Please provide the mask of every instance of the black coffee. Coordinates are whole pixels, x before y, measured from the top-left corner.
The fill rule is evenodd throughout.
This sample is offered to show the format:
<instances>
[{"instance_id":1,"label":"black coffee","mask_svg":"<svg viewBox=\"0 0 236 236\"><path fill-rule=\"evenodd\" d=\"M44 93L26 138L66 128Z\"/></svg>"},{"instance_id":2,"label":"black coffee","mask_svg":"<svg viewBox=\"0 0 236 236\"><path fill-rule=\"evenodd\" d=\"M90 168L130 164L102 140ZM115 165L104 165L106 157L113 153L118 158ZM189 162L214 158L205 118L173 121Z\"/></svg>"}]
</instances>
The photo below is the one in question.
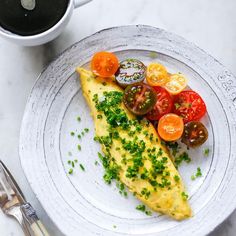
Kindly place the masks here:
<instances>
[{"instance_id":1,"label":"black coffee","mask_svg":"<svg viewBox=\"0 0 236 236\"><path fill-rule=\"evenodd\" d=\"M21 0L0 0L0 26L5 29L19 35L27 36L41 33L47 30L53 26L62 18L66 11L68 4L69 0L36 0L36 4L34 10L26 10L21 4Z\"/></svg>"}]
</instances>

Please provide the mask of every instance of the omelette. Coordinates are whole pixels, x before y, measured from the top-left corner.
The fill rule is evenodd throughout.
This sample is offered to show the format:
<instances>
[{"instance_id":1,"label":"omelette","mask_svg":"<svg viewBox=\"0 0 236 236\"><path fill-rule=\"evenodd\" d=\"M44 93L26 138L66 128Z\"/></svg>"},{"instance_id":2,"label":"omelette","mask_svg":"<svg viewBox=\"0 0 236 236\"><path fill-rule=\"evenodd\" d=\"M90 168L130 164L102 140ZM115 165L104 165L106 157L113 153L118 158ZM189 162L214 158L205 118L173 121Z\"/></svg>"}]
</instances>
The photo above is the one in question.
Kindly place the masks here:
<instances>
[{"instance_id":1,"label":"omelette","mask_svg":"<svg viewBox=\"0 0 236 236\"><path fill-rule=\"evenodd\" d=\"M78 72L83 94L91 110L91 114L94 120L95 128L95 140L101 144L103 154L98 153L105 169L104 179L108 184L114 179L126 186L128 190L142 202L152 210L169 216L177 220L182 220L191 217L192 213L181 177L175 167L166 148L162 143L154 126L146 119L141 119L130 113L122 102L124 90L116 84L113 78L102 78L95 76L92 72L80 67L75 70Z\"/></svg>"}]
</instances>

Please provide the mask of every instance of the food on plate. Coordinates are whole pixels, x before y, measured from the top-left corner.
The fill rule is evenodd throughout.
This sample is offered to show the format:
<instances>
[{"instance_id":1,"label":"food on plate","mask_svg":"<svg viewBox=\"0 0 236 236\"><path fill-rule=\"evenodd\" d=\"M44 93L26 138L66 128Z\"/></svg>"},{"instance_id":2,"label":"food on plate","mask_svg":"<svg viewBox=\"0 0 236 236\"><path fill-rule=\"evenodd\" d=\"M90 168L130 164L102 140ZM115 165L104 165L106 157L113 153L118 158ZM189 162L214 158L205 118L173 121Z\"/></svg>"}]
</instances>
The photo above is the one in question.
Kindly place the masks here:
<instances>
[{"instance_id":1,"label":"food on plate","mask_svg":"<svg viewBox=\"0 0 236 236\"><path fill-rule=\"evenodd\" d=\"M166 141L175 141L179 139L182 135L184 130L184 126L183 119L179 116L175 114L171 113L170 113L161 117L158 123L158 132L161 138Z\"/></svg>"},{"instance_id":2,"label":"food on plate","mask_svg":"<svg viewBox=\"0 0 236 236\"><path fill-rule=\"evenodd\" d=\"M191 90L186 90L188 91L183 91L178 94L174 97L174 108L173 112L177 114L183 118L185 124L186 123L192 121L196 121L203 117L205 115L206 111L206 106L203 100L200 95L196 92Z\"/></svg>"},{"instance_id":3,"label":"food on plate","mask_svg":"<svg viewBox=\"0 0 236 236\"><path fill-rule=\"evenodd\" d=\"M91 68L94 74L95 74L102 77L109 77L113 76L116 72L119 66L119 62L118 59L115 54L108 52L99 52L95 54L94 55L91 61Z\"/></svg>"},{"instance_id":4,"label":"food on plate","mask_svg":"<svg viewBox=\"0 0 236 236\"><path fill-rule=\"evenodd\" d=\"M136 59L127 59L120 62L119 67L115 75L116 80L119 84L120 86L125 87L132 84L136 83L141 82L145 79L146 73L146 66L140 61Z\"/></svg>"},{"instance_id":5,"label":"food on plate","mask_svg":"<svg viewBox=\"0 0 236 236\"><path fill-rule=\"evenodd\" d=\"M124 92L122 88L111 78L104 78L95 76L91 71L78 67L77 70L81 83L83 93L91 110L95 125L96 136L95 139L101 144L104 155L100 154L100 159L102 160L105 171L104 179L108 182L114 179L126 185L129 190L140 200L153 210L167 215L177 220L181 220L189 217L192 215L183 183L179 174L170 158L165 146L162 145L161 140L154 126L146 119L138 119L126 106L123 102L123 94L129 92L125 96L135 99L140 99L141 103L145 92L151 93L149 88L139 84L137 87L137 94L129 91L130 88ZM131 107L138 107L140 102ZM143 111L142 107L137 109Z\"/></svg>"},{"instance_id":6,"label":"food on plate","mask_svg":"<svg viewBox=\"0 0 236 236\"><path fill-rule=\"evenodd\" d=\"M126 88L124 92L123 102L129 111L136 115L144 115L151 111L156 103L157 99L157 97L156 93L154 89L148 85L143 83L136 83L138 84L131 85Z\"/></svg>"},{"instance_id":7,"label":"food on plate","mask_svg":"<svg viewBox=\"0 0 236 236\"><path fill-rule=\"evenodd\" d=\"M193 122L188 122L184 127L184 132L181 141L187 145L189 147L197 147L203 144L207 140L208 136L208 132L205 126L200 122L192 121Z\"/></svg>"},{"instance_id":8,"label":"food on plate","mask_svg":"<svg viewBox=\"0 0 236 236\"><path fill-rule=\"evenodd\" d=\"M187 84L187 78L183 75L179 73L177 74L172 74L169 76L169 80L164 84L164 88L171 94L174 95L179 93L186 88Z\"/></svg>"},{"instance_id":9,"label":"food on plate","mask_svg":"<svg viewBox=\"0 0 236 236\"><path fill-rule=\"evenodd\" d=\"M152 86L161 86L167 83L169 79L169 76L167 71L165 67L162 65L158 63L152 63L147 66L147 75L146 79L148 84Z\"/></svg>"},{"instance_id":10,"label":"food on plate","mask_svg":"<svg viewBox=\"0 0 236 236\"><path fill-rule=\"evenodd\" d=\"M166 89L159 86L155 86L154 88L156 92L157 96L157 100L155 105L152 110L148 113L147 113L146 117L150 120L159 120L162 116L171 112L173 107L173 103L171 95L170 95Z\"/></svg>"},{"instance_id":11,"label":"food on plate","mask_svg":"<svg viewBox=\"0 0 236 236\"><path fill-rule=\"evenodd\" d=\"M153 210L167 215L177 220L181 220L190 217L192 213L181 177L176 169L183 162L189 163L191 159L186 151L180 152L179 143L180 139L188 148L195 148L205 143L208 137L208 132L205 126L199 120L206 114L206 105L198 93L190 89L186 90L188 80L185 76L179 73L170 74L161 63L152 63L147 65L136 59L127 59L119 62L114 53L100 52L94 55L91 62L91 71L78 67L77 71L80 78L83 94L91 110L95 125L96 136L94 140L99 142L102 147L103 154L99 153L99 157L105 170L104 181L109 184L112 180L116 181L121 194L128 196L124 186L146 205L138 205L136 209L143 211L148 215L152 214L145 206Z\"/></svg>"}]
</instances>

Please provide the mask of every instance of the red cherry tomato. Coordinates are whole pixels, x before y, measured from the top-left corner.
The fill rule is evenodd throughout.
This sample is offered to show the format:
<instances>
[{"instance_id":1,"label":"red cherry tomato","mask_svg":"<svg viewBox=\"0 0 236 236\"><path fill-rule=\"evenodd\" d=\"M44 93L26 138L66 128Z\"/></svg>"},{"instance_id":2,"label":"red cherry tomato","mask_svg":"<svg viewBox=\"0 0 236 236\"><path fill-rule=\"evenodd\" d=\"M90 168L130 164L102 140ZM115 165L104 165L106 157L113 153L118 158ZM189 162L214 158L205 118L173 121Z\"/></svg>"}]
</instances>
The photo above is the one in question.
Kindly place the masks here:
<instances>
[{"instance_id":1,"label":"red cherry tomato","mask_svg":"<svg viewBox=\"0 0 236 236\"><path fill-rule=\"evenodd\" d=\"M91 68L94 74L103 77L110 77L114 75L118 69L119 65L119 63L118 59L115 54L108 52L99 52L95 54L94 55L91 61Z\"/></svg>"},{"instance_id":2,"label":"red cherry tomato","mask_svg":"<svg viewBox=\"0 0 236 236\"><path fill-rule=\"evenodd\" d=\"M185 123L192 121L196 121L203 117L206 112L206 106L203 100L199 94L191 90L187 91L183 91L174 97L174 107L173 112L178 115L182 117Z\"/></svg>"},{"instance_id":3,"label":"red cherry tomato","mask_svg":"<svg viewBox=\"0 0 236 236\"><path fill-rule=\"evenodd\" d=\"M172 111L173 103L171 95L169 94L167 90L159 86L154 87L154 88L157 94L157 101L153 109L147 114L147 118L150 120L158 120L164 115L171 112Z\"/></svg>"}]
</instances>

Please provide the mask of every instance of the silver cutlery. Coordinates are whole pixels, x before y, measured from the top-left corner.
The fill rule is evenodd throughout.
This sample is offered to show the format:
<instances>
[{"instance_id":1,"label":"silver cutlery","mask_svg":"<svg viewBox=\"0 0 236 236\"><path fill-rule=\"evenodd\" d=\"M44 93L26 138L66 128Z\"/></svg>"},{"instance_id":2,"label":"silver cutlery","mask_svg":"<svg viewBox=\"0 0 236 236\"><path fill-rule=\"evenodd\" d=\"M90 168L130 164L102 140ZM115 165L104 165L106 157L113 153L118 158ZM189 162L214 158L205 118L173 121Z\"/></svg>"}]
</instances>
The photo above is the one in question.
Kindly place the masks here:
<instances>
[{"instance_id":1,"label":"silver cutlery","mask_svg":"<svg viewBox=\"0 0 236 236\"><path fill-rule=\"evenodd\" d=\"M49 234L37 216L36 212L30 204L25 200L24 196L16 182L11 174L4 164L0 160L0 207L6 215L14 217L18 221L22 228L26 236L32 236L30 235L39 236L49 236Z\"/></svg>"}]
</instances>

